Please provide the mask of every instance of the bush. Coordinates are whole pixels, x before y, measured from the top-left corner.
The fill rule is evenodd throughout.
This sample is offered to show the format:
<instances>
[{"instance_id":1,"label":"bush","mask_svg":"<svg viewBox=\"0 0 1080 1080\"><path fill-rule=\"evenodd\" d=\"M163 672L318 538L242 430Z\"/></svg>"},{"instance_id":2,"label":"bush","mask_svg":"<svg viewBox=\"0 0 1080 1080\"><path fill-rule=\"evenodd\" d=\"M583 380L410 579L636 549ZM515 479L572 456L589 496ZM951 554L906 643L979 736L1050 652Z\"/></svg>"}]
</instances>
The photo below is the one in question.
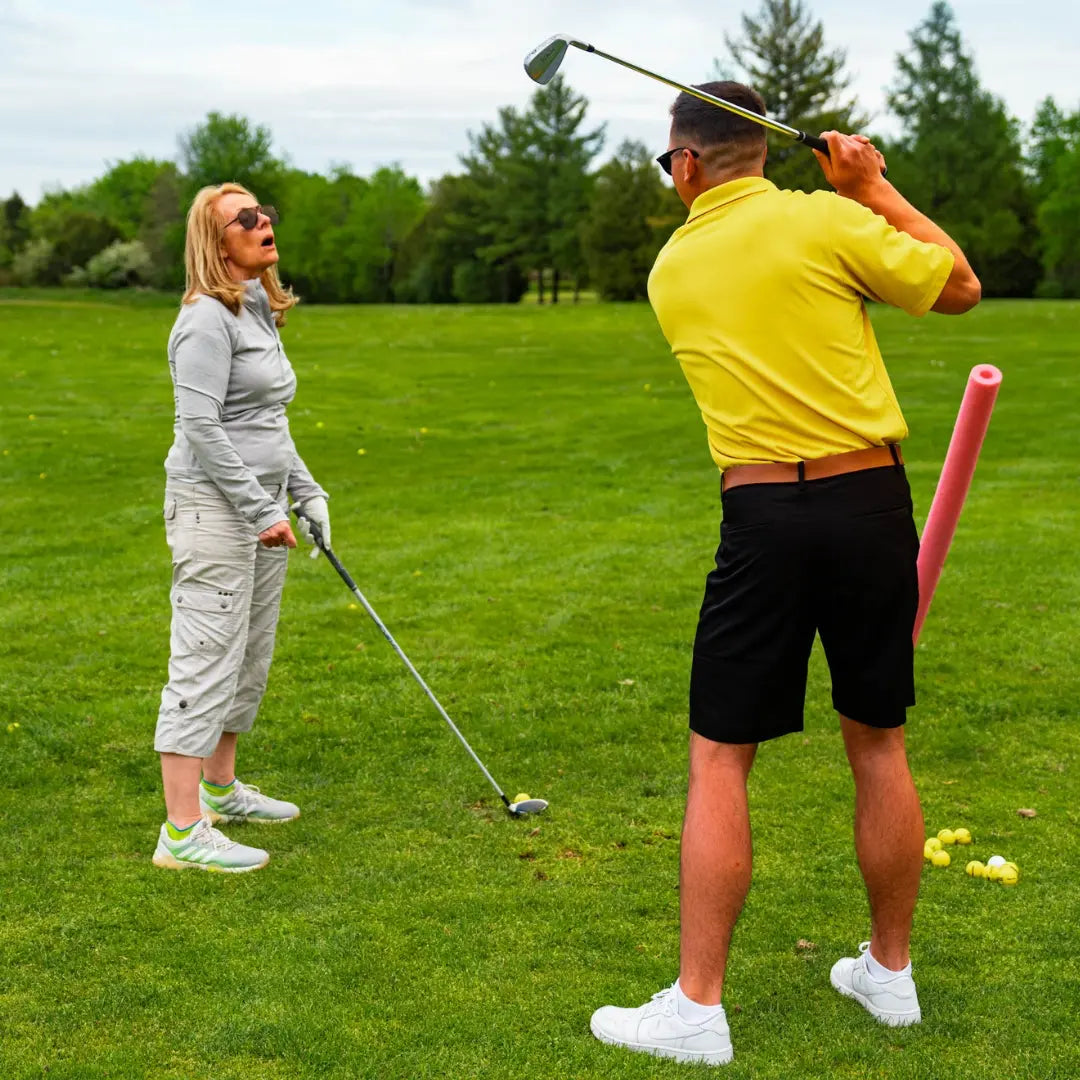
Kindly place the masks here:
<instances>
[{"instance_id":1,"label":"bush","mask_svg":"<svg viewBox=\"0 0 1080 1080\"><path fill-rule=\"evenodd\" d=\"M153 271L151 259L145 246L138 240L114 242L91 258L80 275L78 270L72 277L78 276L82 279L77 283L99 288L119 288L149 284Z\"/></svg>"},{"instance_id":2,"label":"bush","mask_svg":"<svg viewBox=\"0 0 1080 1080\"><path fill-rule=\"evenodd\" d=\"M31 241L13 257L11 268L11 277L17 285L26 286L58 284L60 276L57 272L57 260L54 245L47 239L40 237Z\"/></svg>"}]
</instances>

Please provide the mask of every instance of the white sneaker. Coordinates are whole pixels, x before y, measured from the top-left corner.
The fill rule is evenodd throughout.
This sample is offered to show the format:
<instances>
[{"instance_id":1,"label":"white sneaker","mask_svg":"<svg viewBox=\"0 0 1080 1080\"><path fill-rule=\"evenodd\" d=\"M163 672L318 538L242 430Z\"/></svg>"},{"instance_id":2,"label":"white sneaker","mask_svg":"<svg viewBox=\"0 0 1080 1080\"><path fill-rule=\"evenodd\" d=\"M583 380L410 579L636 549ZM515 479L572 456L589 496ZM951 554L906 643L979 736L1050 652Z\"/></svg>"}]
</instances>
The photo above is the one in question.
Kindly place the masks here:
<instances>
[{"instance_id":1,"label":"white sneaker","mask_svg":"<svg viewBox=\"0 0 1080 1080\"><path fill-rule=\"evenodd\" d=\"M682 1018L677 1010L675 985L655 994L649 1002L637 1008L603 1007L592 1014L590 1028L595 1037L604 1042L661 1057L672 1058L679 1061L719 1065L732 1061L733 1052L729 1029L724 1011L720 1007L715 1018L704 1025L692 1023Z\"/></svg>"},{"instance_id":2,"label":"white sneaker","mask_svg":"<svg viewBox=\"0 0 1080 1080\"><path fill-rule=\"evenodd\" d=\"M859 1002L871 1015L889 1026L907 1026L921 1022L921 1013L914 981L910 975L899 975L887 981L879 981L868 972L866 957L870 942L862 942L859 947L858 958L844 958L837 961L831 969L830 980L833 987L842 994Z\"/></svg>"},{"instance_id":3,"label":"white sneaker","mask_svg":"<svg viewBox=\"0 0 1080 1080\"><path fill-rule=\"evenodd\" d=\"M231 791L224 795L213 795L201 782L199 788L200 808L215 824L219 822L246 822L277 823L297 818L301 814L299 809L294 803L274 799L262 794L258 787L243 784L239 779L235 779Z\"/></svg>"},{"instance_id":4,"label":"white sneaker","mask_svg":"<svg viewBox=\"0 0 1080 1080\"><path fill-rule=\"evenodd\" d=\"M197 868L210 871L236 873L259 869L268 863L270 857L266 851L234 842L212 827L209 817L203 816L183 839L175 840L169 835L166 823L161 826L158 843L152 859L154 865L162 868L175 869Z\"/></svg>"}]
</instances>

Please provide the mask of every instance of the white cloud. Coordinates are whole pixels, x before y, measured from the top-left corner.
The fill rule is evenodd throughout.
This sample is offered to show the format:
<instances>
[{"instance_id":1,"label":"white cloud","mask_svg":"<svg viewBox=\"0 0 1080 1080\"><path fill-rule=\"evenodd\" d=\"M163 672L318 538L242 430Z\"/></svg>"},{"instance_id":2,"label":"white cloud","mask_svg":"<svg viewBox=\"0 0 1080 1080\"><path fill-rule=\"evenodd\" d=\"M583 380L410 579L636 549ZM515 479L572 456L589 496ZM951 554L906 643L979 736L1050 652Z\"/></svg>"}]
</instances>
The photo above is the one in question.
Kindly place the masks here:
<instances>
[{"instance_id":1,"label":"white cloud","mask_svg":"<svg viewBox=\"0 0 1080 1080\"><path fill-rule=\"evenodd\" d=\"M99 176L106 162L133 156L175 157L177 136L201 121L208 111L238 112L272 128L277 147L301 168L323 171L331 162L349 162L362 173L393 160L425 180L457 168L469 132L495 120L500 105L524 105L535 88L521 71L524 53L553 32L569 32L652 69L691 83L707 76L714 58L725 54L724 33L739 31L739 11L725 5L658 5L655 1L553 0L545 4L519 5L493 0L405 0L396 4L266 0L255 7L196 2L51 0L49 4L0 2L0 196L15 188L34 201L48 184L75 185ZM1023 121L1031 118L1037 100L1049 92L1071 107L1080 103L1073 72L1080 35L1080 12L1067 0L1043 3L1038 20L1012 0L956 0L954 8L983 80ZM854 0L811 0L812 9L824 22L829 43L846 49L855 91L882 128L885 87L893 79L894 59L921 12ZM601 60L572 51L563 67L569 81L590 100L589 123L607 125L609 149L628 136L661 148L672 91Z\"/></svg>"}]
</instances>

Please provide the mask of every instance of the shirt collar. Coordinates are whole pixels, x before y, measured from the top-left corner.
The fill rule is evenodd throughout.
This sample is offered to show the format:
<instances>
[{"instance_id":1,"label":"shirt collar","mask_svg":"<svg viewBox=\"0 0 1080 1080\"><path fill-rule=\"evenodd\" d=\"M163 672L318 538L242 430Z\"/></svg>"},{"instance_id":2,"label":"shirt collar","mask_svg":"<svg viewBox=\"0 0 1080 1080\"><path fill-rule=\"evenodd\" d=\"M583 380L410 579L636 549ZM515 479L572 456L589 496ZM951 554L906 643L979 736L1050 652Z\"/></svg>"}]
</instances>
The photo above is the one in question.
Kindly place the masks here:
<instances>
[{"instance_id":1,"label":"shirt collar","mask_svg":"<svg viewBox=\"0 0 1080 1080\"><path fill-rule=\"evenodd\" d=\"M775 185L764 177L748 176L729 181L705 191L694 200L687 219L687 224L707 213L746 197L775 189Z\"/></svg>"}]
</instances>

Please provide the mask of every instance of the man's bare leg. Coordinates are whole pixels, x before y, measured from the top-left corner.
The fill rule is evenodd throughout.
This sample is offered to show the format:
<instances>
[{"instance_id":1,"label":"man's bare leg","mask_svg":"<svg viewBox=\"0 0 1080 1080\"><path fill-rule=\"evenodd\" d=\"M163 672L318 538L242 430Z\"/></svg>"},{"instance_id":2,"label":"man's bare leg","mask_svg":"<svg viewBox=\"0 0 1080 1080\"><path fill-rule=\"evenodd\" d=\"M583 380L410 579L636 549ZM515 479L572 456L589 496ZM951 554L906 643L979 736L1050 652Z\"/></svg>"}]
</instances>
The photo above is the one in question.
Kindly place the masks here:
<instances>
[{"instance_id":1,"label":"man's bare leg","mask_svg":"<svg viewBox=\"0 0 1080 1080\"><path fill-rule=\"evenodd\" d=\"M680 988L687 997L703 1005L720 1004L731 933L745 901L751 878L751 837L746 785L757 744L721 744L690 733L690 779L681 845L680 898L681 936Z\"/></svg>"},{"instance_id":2,"label":"man's bare leg","mask_svg":"<svg viewBox=\"0 0 1080 1080\"><path fill-rule=\"evenodd\" d=\"M902 970L910 960L909 947L912 922L922 871L924 828L919 800L907 762L903 728L878 729L841 717L841 727L856 786L855 829L856 852L869 899L871 918L871 954L880 964L892 970Z\"/></svg>"}]
</instances>

